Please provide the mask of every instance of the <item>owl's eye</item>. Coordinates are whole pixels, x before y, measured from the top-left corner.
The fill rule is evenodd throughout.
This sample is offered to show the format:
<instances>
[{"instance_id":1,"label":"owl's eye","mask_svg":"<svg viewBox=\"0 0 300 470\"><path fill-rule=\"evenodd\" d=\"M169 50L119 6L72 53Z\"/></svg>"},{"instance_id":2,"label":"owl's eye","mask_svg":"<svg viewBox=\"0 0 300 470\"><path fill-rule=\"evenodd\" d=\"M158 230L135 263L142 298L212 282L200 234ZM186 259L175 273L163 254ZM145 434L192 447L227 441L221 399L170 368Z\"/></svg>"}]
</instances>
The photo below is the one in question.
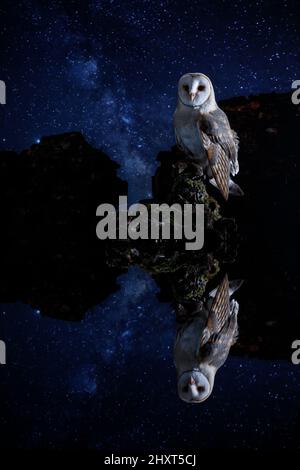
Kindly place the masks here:
<instances>
[{"instance_id":1,"label":"owl's eye","mask_svg":"<svg viewBox=\"0 0 300 470\"><path fill-rule=\"evenodd\" d=\"M189 86L187 85L183 85L182 89L183 88L186 92L189 92Z\"/></svg>"},{"instance_id":2,"label":"owl's eye","mask_svg":"<svg viewBox=\"0 0 300 470\"><path fill-rule=\"evenodd\" d=\"M198 386L197 389L199 393L202 393L205 389L206 388L202 386Z\"/></svg>"},{"instance_id":3,"label":"owl's eye","mask_svg":"<svg viewBox=\"0 0 300 470\"><path fill-rule=\"evenodd\" d=\"M187 393L189 389L188 385L185 385L182 389L183 392L186 393Z\"/></svg>"},{"instance_id":4,"label":"owl's eye","mask_svg":"<svg viewBox=\"0 0 300 470\"><path fill-rule=\"evenodd\" d=\"M204 91L205 90L205 86L203 85L199 85L198 87L198 91Z\"/></svg>"}]
</instances>

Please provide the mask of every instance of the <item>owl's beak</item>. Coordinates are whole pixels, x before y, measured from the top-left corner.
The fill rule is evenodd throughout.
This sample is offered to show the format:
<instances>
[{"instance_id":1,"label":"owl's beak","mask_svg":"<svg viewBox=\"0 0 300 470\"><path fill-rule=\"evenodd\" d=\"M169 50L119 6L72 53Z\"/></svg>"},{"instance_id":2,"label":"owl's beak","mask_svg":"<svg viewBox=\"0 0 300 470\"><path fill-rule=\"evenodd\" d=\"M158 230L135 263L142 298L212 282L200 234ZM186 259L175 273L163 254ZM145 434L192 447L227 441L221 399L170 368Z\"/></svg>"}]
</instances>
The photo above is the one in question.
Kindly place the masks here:
<instances>
[{"instance_id":1,"label":"owl's beak","mask_svg":"<svg viewBox=\"0 0 300 470\"><path fill-rule=\"evenodd\" d=\"M196 94L192 92L191 93L190 91L189 96L192 102L194 99Z\"/></svg>"},{"instance_id":2,"label":"owl's beak","mask_svg":"<svg viewBox=\"0 0 300 470\"><path fill-rule=\"evenodd\" d=\"M196 383L193 377L191 376L189 379L188 385L189 384L190 385L194 385Z\"/></svg>"}]
</instances>

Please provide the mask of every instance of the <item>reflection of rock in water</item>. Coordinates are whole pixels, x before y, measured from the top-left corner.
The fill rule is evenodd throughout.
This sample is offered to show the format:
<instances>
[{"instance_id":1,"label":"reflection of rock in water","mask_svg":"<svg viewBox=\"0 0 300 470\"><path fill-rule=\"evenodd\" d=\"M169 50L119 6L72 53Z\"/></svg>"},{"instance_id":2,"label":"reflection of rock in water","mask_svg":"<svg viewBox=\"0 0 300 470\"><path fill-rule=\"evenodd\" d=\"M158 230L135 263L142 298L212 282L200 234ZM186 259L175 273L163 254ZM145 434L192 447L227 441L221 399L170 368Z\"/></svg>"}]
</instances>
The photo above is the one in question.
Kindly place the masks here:
<instances>
[{"instance_id":1,"label":"reflection of rock in water","mask_svg":"<svg viewBox=\"0 0 300 470\"><path fill-rule=\"evenodd\" d=\"M96 221L96 208L102 201L117 204L119 194L127 194L127 184L119 179L116 175L117 166L102 152L91 147L78 132L44 138L39 145L33 145L30 149L19 154L8 152L0 152L0 199L2 220L1 241L1 268L0 291L1 302L10 302L20 300L39 308L43 314L54 316L58 318L78 320L85 314L88 308L97 304L116 288L116 274L121 271L108 269L105 263L103 243L96 239L95 231Z\"/></svg>"}]
</instances>

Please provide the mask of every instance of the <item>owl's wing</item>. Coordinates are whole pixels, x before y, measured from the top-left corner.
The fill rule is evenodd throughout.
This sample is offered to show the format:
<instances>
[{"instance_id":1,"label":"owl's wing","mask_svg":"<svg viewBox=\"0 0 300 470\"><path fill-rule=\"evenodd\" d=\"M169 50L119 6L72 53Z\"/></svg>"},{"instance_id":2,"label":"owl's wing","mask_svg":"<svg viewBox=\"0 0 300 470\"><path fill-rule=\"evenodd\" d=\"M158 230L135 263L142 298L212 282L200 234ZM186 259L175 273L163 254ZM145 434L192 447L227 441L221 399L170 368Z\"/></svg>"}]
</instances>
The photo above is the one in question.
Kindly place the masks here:
<instances>
[{"instance_id":1,"label":"owl's wing","mask_svg":"<svg viewBox=\"0 0 300 470\"><path fill-rule=\"evenodd\" d=\"M218 143L213 142L210 135L209 137L205 132L201 131L203 143L207 153L207 156L212 174L217 186L219 189L225 200L227 200L229 195L229 189L230 169L231 165L228 156L222 146Z\"/></svg>"},{"instance_id":2,"label":"owl's wing","mask_svg":"<svg viewBox=\"0 0 300 470\"><path fill-rule=\"evenodd\" d=\"M233 176L237 174L239 170L238 159L239 139L237 133L231 129L227 116L219 107L218 109L210 113L202 115L199 123L201 130L207 134L211 142L222 147L222 148L230 161L230 171Z\"/></svg>"},{"instance_id":3,"label":"owl's wing","mask_svg":"<svg viewBox=\"0 0 300 470\"><path fill-rule=\"evenodd\" d=\"M221 366L225 361L228 355L230 348L236 340L237 336L237 322L238 304L235 300L230 303L230 295L228 278L226 274L217 290L210 309L206 327L204 331L200 342L201 346L199 352L199 358L201 362L205 362L213 365L217 368Z\"/></svg>"},{"instance_id":4,"label":"owl's wing","mask_svg":"<svg viewBox=\"0 0 300 470\"><path fill-rule=\"evenodd\" d=\"M237 133L231 129L230 124L226 115L224 111L218 108L216 110L210 113L202 115L201 120L201 126L205 132L207 132L212 142L221 145L230 160L233 161L237 160L237 157L239 145L239 139Z\"/></svg>"},{"instance_id":5,"label":"owl's wing","mask_svg":"<svg viewBox=\"0 0 300 470\"><path fill-rule=\"evenodd\" d=\"M206 326L203 332L201 340L201 344L207 343L214 335L219 333L226 322L230 313L230 300L229 283L227 274L226 274L216 290L214 296L212 300L210 300L211 304L209 310Z\"/></svg>"},{"instance_id":6,"label":"owl's wing","mask_svg":"<svg viewBox=\"0 0 300 470\"><path fill-rule=\"evenodd\" d=\"M238 157L239 139L237 133L229 127L227 129L225 126L222 132L219 131L214 134L209 134L209 139L210 137L211 142L221 146L227 156L232 163L238 162ZM230 171L234 175L238 173L238 169L237 171Z\"/></svg>"},{"instance_id":7,"label":"owl's wing","mask_svg":"<svg viewBox=\"0 0 300 470\"><path fill-rule=\"evenodd\" d=\"M226 274L217 289L217 291L212 303L209 314L208 321L212 326L213 324L213 329L214 333L218 333L222 329L226 322L230 313L229 283L227 274Z\"/></svg>"}]
</instances>

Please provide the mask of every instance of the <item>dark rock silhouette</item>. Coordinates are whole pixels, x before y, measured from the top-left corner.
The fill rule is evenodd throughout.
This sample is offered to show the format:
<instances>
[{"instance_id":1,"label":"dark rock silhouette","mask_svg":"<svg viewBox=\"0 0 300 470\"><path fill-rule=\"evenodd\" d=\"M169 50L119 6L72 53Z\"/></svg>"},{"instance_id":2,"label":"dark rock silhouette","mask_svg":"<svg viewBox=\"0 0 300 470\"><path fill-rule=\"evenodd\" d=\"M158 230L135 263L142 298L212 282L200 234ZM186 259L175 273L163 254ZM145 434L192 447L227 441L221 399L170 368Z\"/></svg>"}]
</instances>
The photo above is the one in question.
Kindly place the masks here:
<instances>
[{"instance_id":1,"label":"dark rock silhouette","mask_svg":"<svg viewBox=\"0 0 300 470\"><path fill-rule=\"evenodd\" d=\"M107 295L116 289L116 277L120 270L107 267L105 256L106 244L96 239L96 207L104 201L117 205L119 194L127 194L127 184L116 176L118 165L110 160L104 153L91 147L79 132L42 138L41 143L18 154L11 152L0 152L0 198L2 222L0 255L1 263L0 286L0 302L22 301L40 309L42 314L68 320L78 320L84 316L88 308L100 303Z\"/></svg>"}]
</instances>

